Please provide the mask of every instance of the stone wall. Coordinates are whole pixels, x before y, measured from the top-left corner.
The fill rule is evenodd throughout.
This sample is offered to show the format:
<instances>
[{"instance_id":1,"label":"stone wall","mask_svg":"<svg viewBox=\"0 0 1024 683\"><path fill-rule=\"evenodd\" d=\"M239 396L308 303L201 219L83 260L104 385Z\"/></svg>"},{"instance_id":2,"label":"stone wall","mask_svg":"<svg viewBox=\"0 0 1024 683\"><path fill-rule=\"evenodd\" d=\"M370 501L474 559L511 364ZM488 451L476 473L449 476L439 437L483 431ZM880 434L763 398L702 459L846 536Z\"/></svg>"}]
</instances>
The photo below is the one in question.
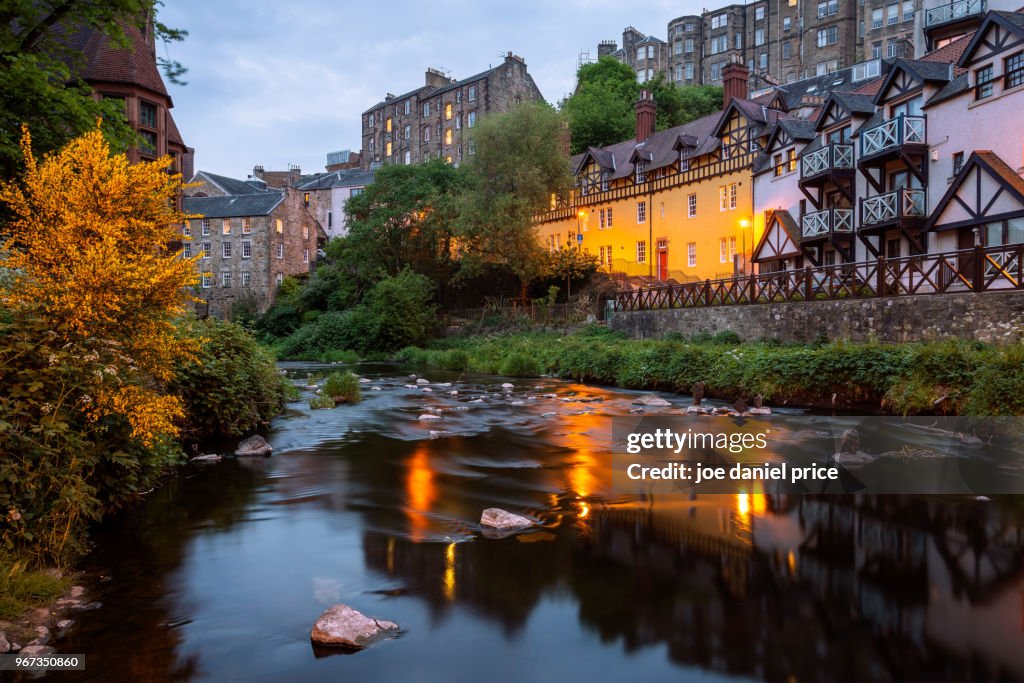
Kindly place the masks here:
<instances>
[{"instance_id":1,"label":"stone wall","mask_svg":"<svg viewBox=\"0 0 1024 683\"><path fill-rule=\"evenodd\" d=\"M699 333L735 332L745 340L773 338L786 342L808 342L825 335L829 340L908 342L952 338L972 339L991 342L1019 340L1024 334L1024 291L1012 291L837 300L760 305L743 305L614 313L610 326L637 338L659 337L674 331L687 336Z\"/></svg>"}]
</instances>

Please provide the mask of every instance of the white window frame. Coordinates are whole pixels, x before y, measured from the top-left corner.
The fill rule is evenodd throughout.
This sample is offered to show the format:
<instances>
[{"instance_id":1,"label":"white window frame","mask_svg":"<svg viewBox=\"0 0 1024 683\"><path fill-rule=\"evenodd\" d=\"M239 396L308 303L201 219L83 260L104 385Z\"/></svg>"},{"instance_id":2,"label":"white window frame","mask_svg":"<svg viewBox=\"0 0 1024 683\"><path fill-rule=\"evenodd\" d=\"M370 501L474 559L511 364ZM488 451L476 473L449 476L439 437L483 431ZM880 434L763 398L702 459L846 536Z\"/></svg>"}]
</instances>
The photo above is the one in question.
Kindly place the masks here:
<instances>
[{"instance_id":1,"label":"white window frame","mask_svg":"<svg viewBox=\"0 0 1024 683\"><path fill-rule=\"evenodd\" d=\"M636 251L637 263L646 263L646 240L636 241Z\"/></svg>"},{"instance_id":2,"label":"white window frame","mask_svg":"<svg viewBox=\"0 0 1024 683\"><path fill-rule=\"evenodd\" d=\"M636 203L636 220L637 224L641 224L646 223L646 201L644 200Z\"/></svg>"},{"instance_id":3,"label":"white window frame","mask_svg":"<svg viewBox=\"0 0 1024 683\"><path fill-rule=\"evenodd\" d=\"M241 258L246 259L251 258L252 254L252 245L251 241L241 241Z\"/></svg>"},{"instance_id":4,"label":"white window frame","mask_svg":"<svg viewBox=\"0 0 1024 683\"><path fill-rule=\"evenodd\" d=\"M204 289L208 289L212 288L212 282L213 278L212 273L207 273L203 272L201 276L201 287Z\"/></svg>"},{"instance_id":5,"label":"white window frame","mask_svg":"<svg viewBox=\"0 0 1024 683\"><path fill-rule=\"evenodd\" d=\"M221 288L230 288L232 285L232 275L230 271L226 272L221 272Z\"/></svg>"},{"instance_id":6,"label":"white window frame","mask_svg":"<svg viewBox=\"0 0 1024 683\"><path fill-rule=\"evenodd\" d=\"M697 246L696 242L691 242L687 244L687 257L688 267L696 267L697 251Z\"/></svg>"},{"instance_id":7,"label":"white window frame","mask_svg":"<svg viewBox=\"0 0 1024 683\"><path fill-rule=\"evenodd\" d=\"M222 259L228 259L232 258L232 242L222 242Z\"/></svg>"},{"instance_id":8,"label":"white window frame","mask_svg":"<svg viewBox=\"0 0 1024 683\"><path fill-rule=\"evenodd\" d=\"M286 246L282 243L277 244L277 258L280 259L284 259L284 246Z\"/></svg>"},{"instance_id":9,"label":"white window frame","mask_svg":"<svg viewBox=\"0 0 1024 683\"><path fill-rule=\"evenodd\" d=\"M689 193L687 200L687 218L695 218L697 215L697 193Z\"/></svg>"}]
</instances>

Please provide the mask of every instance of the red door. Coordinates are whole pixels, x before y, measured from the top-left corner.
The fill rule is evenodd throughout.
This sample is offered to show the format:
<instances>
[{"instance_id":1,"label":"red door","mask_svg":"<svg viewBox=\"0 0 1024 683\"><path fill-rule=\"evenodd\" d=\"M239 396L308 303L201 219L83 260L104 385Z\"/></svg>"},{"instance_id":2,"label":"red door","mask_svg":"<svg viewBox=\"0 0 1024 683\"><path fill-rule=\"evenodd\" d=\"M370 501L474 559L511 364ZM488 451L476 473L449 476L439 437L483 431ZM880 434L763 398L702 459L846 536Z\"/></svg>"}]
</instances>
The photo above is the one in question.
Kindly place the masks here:
<instances>
[{"instance_id":1,"label":"red door","mask_svg":"<svg viewBox=\"0 0 1024 683\"><path fill-rule=\"evenodd\" d=\"M658 252L658 280L664 281L668 279L668 266L667 249L663 249Z\"/></svg>"}]
</instances>

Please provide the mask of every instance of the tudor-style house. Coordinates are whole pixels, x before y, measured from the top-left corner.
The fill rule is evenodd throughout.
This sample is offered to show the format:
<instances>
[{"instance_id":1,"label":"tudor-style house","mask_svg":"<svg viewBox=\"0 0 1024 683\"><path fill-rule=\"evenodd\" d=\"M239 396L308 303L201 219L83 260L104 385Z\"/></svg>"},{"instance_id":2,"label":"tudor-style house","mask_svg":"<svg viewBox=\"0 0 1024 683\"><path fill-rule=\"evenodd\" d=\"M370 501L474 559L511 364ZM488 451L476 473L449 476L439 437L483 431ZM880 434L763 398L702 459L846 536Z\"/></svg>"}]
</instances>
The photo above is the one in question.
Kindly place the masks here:
<instances>
[{"instance_id":1,"label":"tudor-style house","mask_svg":"<svg viewBox=\"0 0 1024 683\"><path fill-rule=\"evenodd\" d=\"M913 271L930 286L956 285L957 277L968 283L979 248L983 248L986 272L1012 279L1011 267L1020 270L1000 248L1024 242L1024 131L1019 116L1024 90L1024 14L991 10L976 29L917 59L896 59L884 64L881 77L864 82L837 82L817 109L792 109L780 117L754 170L754 210L765 217L766 229L752 256L761 273L837 264L869 264L883 260L908 283ZM940 266L934 255L943 254Z\"/></svg>"},{"instance_id":2,"label":"tudor-style house","mask_svg":"<svg viewBox=\"0 0 1024 683\"><path fill-rule=\"evenodd\" d=\"M235 303L251 302L262 313L272 305L279 287L286 276L308 274L315 266L318 247L326 238L324 231L304 201L302 193L290 187L275 188L256 178L244 181L200 171L189 182L183 210L192 217L183 228L182 255L186 258L199 257L196 263L200 276L195 296L208 307L209 316L227 317Z\"/></svg>"}]
</instances>

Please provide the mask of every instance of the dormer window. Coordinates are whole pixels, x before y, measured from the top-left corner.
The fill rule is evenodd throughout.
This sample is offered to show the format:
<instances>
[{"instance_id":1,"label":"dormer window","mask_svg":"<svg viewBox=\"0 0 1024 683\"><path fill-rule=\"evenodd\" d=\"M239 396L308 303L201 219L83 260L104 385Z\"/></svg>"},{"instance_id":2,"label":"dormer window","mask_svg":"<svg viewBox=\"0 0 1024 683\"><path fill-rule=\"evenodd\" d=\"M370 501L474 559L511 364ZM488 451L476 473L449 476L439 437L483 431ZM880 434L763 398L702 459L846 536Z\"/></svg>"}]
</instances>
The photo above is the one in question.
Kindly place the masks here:
<instances>
[{"instance_id":1,"label":"dormer window","mask_svg":"<svg viewBox=\"0 0 1024 683\"><path fill-rule=\"evenodd\" d=\"M607 191L609 188L609 174L606 172L601 172L600 179L601 187L601 191Z\"/></svg>"},{"instance_id":2,"label":"dormer window","mask_svg":"<svg viewBox=\"0 0 1024 683\"><path fill-rule=\"evenodd\" d=\"M635 182L638 184L646 182L646 174L647 162L638 160L635 165Z\"/></svg>"},{"instance_id":3,"label":"dormer window","mask_svg":"<svg viewBox=\"0 0 1024 683\"><path fill-rule=\"evenodd\" d=\"M689 160L687 157L687 151L684 147L679 150L679 167L680 171L685 171L689 170Z\"/></svg>"}]
</instances>

